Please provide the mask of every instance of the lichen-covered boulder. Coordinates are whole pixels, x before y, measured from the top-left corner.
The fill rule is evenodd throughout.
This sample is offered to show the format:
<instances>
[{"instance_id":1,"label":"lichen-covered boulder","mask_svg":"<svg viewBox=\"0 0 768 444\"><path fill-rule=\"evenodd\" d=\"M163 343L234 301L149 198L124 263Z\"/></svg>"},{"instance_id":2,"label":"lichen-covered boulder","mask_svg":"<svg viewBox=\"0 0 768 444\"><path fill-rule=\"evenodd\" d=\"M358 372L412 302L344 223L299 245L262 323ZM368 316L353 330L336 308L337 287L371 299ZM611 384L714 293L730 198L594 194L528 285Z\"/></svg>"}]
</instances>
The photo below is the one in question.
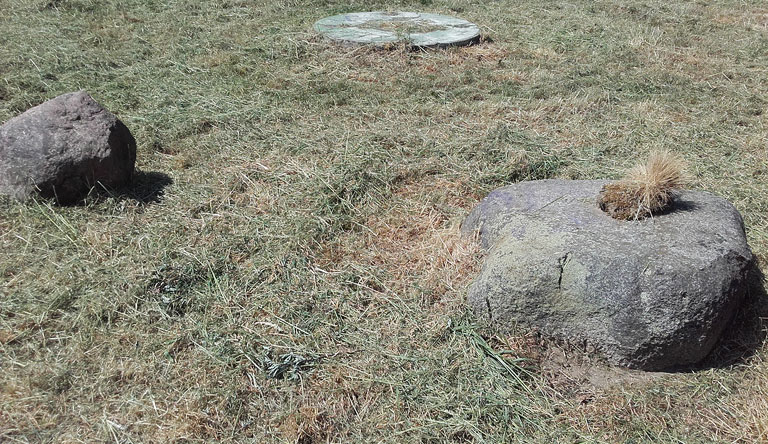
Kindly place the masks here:
<instances>
[{"instance_id":1,"label":"lichen-covered boulder","mask_svg":"<svg viewBox=\"0 0 768 444\"><path fill-rule=\"evenodd\" d=\"M129 182L133 174L136 157L136 142L126 126L84 91L62 95L30 109L0 126L0 193L21 199L27 198L37 191L43 196L55 198L59 203L71 203L80 199L93 187L99 184L108 188L119 187Z\"/></svg>"},{"instance_id":2,"label":"lichen-covered boulder","mask_svg":"<svg viewBox=\"0 0 768 444\"><path fill-rule=\"evenodd\" d=\"M669 212L640 221L621 221L613 219L599 209L596 200L604 181L543 180L516 184L493 191L473 210L461 228L466 235L479 231L480 242L488 252L482 271L469 290L468 302L476 314L503 331L518 326L536 329L545 336L576 344L594 347L611 363L638 369L657 370L685 367L699 362L711 351L724 328L730 321L746 290L746 277L753 260L746 239L741 215L726 200L706 192L686 191L680 192Z\"/></svg>"}]
</instances>

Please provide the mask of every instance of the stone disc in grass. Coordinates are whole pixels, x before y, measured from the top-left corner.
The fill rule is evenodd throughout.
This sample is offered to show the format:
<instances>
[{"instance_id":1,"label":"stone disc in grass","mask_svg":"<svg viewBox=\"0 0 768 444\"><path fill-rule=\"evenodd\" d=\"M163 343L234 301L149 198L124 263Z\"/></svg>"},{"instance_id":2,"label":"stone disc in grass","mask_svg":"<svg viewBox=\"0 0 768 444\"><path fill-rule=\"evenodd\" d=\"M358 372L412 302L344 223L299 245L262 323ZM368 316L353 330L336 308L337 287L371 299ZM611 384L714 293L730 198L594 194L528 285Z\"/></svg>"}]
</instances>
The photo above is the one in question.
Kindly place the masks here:
<instances>
[{"instance_id":1,"label":"stone disc in grass","mask_svg":"<svg viewBox=\"0 0 768 444\"><path fill-rule=\"evenodd\" d=\"M480 28L475 24L459 18L438 14L411 12L391 12L375 11L343 14L324 18L316 22L314 27L317 32L333 40L345 43L381 46L398 43L405 43L415 47L435 47L467 45L476 42L480 36Z\"/></svg>"}]
</instances>

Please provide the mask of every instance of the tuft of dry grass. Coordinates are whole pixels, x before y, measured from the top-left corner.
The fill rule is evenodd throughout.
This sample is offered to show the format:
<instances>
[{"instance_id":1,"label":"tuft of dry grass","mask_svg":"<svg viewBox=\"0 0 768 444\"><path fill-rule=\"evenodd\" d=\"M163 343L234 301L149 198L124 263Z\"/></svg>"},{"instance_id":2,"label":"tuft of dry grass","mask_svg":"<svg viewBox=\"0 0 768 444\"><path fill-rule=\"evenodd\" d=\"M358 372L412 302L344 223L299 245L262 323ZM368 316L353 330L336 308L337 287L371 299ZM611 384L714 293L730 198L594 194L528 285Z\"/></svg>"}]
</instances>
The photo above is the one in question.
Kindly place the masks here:
<instances>
[{"instance_id":1,"label":"tuft of dry grass","mask_svg":"<svg viewBox=\"0 0 768 444\"><path fill-rule=\"evenodd\" d=\"M686 183L686 178L684 172L685 163L680 156L665 150L651 152L646 163L637 165L628 172L625 178L618 182L604 186L599 197L599 206L615 219L630 220L643 219L666 210L673 201L675 191L682 189Z\"/></svg>"}]
</instances>

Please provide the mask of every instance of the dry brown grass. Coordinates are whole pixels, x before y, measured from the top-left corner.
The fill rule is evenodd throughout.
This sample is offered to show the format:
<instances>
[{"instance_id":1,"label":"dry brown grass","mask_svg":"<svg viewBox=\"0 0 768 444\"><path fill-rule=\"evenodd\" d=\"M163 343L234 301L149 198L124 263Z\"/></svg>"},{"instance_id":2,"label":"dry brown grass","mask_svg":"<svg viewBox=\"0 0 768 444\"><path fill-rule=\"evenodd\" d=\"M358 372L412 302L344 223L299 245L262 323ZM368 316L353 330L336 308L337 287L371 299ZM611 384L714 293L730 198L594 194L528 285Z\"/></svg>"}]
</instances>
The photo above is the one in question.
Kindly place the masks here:
<instances>
[{"instance_id":1,"label":"dry brown grass","mask_svg":"<svg viewBox=\"0 0 768 444\"><path fill-rule=\"evenodd\" d=\"M629 171L626 177L618 182L604 186L600 194L599 201L600 207L614 218L624 220L634 220L643 219L662 212L669 208L674 196L674 192L682 189L686 182L684 172L684 162L681 157L668 151L663 150L651 153L646 164L637 165Z\"/></svg>"},{"instance_id":2,"label":"dry brown grass","mask_svg":"<svg viewBox=\"0 0 768 444\"><path fill-rule=\"evenodd\" d=\"M758 357L751 366L740 371L735 377L743 383L734 390L728 393L721 408L708 408L703 415L713 435L736 442L753 443L768 443L768 365Z\"/></svg>"},{"instance_id":3,"label":"dry brown grass","mask_svg":"<svg viewBox=\"0 0 768 444\"><path fill-rule=\"evenodd\" d=\"M393 193L399 203L383 215L372 217L366 222L364 232L354 235L354 240L348 236L343 237L323 253L321 266L332 268L349 261L359 262L386 269L390 280L376 284L382 290L395 294L407 291L413 279L418 278L423 284L423 290L428 303L436 303L445 293L458 291L468 284L477 271L481 254L476 240L460 236L459 220L450 220L442 206L469 210L476 199L462 194L463 182L457 181L451 182L427 178L422 180L405 183ZM441 200L442 205L425 203L430 197Z\"/></svg>"},{"instance_id":4,"label":"dry brown grass","mask_svg":"<svg viewBox=\"0 0 768 444\"><path fill-rule=\"evenodd\" d=\"M372 2L271 0L206 2L5 0L0 12L4 43L0 45L0 122L59 93L85 87L122 119L140 143L139 168L174 179L156 203L120 198L72 208L0 203L0 442L286 443L361 442L760 442L765 430L765 372L765 350L744 368L671 375L640 387L588 388L578 381L541 387L549 378L534 337L495 338L465 310L466 286L478 270L477 254L457 230L460 220L489 191L514 181L551 177L594 179L626 167L635 154L670 145L689 160L696 187L722 194L743 213L751 247L763 259L768 251L766 125L765 10L745 2L591 2L508 2L404 1L400 7L454 13L479 24L492 39L476 46L435 51L377 50L332 45L310 32L314 19L353 9L387 7ZM325 357L292 380L272 379L262 366L263 346L281 354ZM718 16L734 16L735 25L709 20ZM529 369L522 382L513 365Z\"/></svg>"}]
</instances>

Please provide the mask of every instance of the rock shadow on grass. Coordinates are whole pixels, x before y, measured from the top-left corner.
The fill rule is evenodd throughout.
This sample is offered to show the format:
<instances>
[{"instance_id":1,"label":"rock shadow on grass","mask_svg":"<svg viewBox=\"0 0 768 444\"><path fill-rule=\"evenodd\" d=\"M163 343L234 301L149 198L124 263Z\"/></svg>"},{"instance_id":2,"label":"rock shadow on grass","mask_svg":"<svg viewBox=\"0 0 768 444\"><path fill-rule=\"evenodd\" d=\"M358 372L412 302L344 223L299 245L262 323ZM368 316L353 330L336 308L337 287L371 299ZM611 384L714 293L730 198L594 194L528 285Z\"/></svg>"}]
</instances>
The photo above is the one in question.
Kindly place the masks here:
<instances>
[{"instance_id":1,"label":"rock shadow on grass","mask_svg":"<svg viewBox=\"0 0 768 444\"><path fill-rule=\"evenodd\" d=\"M89 193L81 198L71 201L59 201L54 197L45 197L38 194L26 199L19 200L7 195L0 195L0 205L10 205L14 202L33 200L41 202L49 202L57 206L68 207L85 206L110 199L135 201L141 206L161 202L165 194L165 189L174 183L173 179L165 173L157 172L147 172L135 171L131 183L116 189L108 189L100 184L92 187Z\"/></svg>"},{"instance_id":2,"label":"rock shadow on grass","mask_svg":"<svg viewBox=\"0 0 768 444\"><path fill-rule=\"evenodd\" d=\"M161 202L165 194L165 189L174 183L173 179L167 174L160 172L145 172L136 170L134 173L131 182L127 185L118 189L110 190L96 188L92 194L96 195L97 200L101 198L108 197L114 198L120 200L132 200L141 205L155 204Z\"/></svg>"}]
</instances>

